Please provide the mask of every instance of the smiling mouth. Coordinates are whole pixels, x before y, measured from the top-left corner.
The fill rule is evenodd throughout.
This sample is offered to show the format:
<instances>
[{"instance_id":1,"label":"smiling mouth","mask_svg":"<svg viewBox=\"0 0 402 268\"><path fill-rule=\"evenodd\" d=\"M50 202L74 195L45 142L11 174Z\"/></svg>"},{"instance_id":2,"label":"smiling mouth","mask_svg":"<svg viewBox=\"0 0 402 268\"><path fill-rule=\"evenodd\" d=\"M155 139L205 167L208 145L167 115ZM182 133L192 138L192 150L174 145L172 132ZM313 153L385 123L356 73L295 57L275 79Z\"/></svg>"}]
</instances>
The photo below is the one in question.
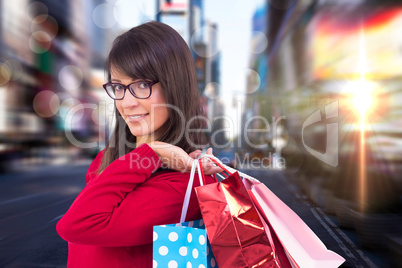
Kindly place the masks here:
<instances>
[{"instance_id":1,"label":"smiling mouth","mask_svg":"<svg viewBox=\"0 0 402 268\"><path fill-rule=\"evenodd\" d=\"M129 119L137 119L145 116L149 114L148 112L147 114L139 115L132 116L128 116Z\"/></svg>"}]
</instances>

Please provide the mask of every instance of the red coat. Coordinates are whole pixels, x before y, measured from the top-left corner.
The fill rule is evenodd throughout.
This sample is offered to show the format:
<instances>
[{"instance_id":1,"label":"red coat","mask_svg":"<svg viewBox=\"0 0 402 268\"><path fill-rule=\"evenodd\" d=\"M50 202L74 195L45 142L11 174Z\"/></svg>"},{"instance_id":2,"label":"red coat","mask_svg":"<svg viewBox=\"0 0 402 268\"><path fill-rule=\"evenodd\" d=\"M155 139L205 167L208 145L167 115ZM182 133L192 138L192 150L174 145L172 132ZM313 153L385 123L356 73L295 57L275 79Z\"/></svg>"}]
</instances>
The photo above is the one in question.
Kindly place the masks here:
<instances>
[{"instance_id":1,"label":"red coat","mask_svg":"<svg viewBox=\"0 0 402 268\"><path fill-rule=\"evenodd\" d=\"M174 172L170 170L153 172L162 166L160 159L148 145L142 144L131 152L114 161L98 176L92 173L99 167L103 154L103 150L99 153L88 169L86 180L87 184L77 197L63 217L58 222L56 228L59 235L68 242L69 249L67 267L72 268L80 267L97 268L152 267L152 250L153 226L179 222L184 197L189 178L189 173ZM195 193L193 189L186 221L200 219L201 215ZM210 176L206 176L207 183L211 183L215 180ZM194 187L199 186L198 175L194 180Z\"/></svg>"}]
</instances>

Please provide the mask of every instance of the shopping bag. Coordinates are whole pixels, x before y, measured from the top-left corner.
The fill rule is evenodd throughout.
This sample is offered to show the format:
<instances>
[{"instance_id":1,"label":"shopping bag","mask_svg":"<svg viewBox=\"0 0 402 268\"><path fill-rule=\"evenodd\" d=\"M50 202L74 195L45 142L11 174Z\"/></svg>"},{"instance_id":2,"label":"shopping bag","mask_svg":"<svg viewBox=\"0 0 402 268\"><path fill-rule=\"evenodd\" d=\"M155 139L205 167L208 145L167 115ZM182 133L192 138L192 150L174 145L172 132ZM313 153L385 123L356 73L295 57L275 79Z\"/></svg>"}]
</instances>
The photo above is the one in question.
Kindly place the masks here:
<instances>
[{"instance_id":1,"label":"shopping bag","mask_svg":"<svg viewBox=\"0 0 402 268\"><path fill-rule=\"evenodd\" d=\"M178 268L185 267L198 267L202 268L213 267L218 267L212 252L207 236L203 219L194 221L184 222L186 216L196 169L197 169L197 163L193 163L189 183L187 188L181 216L180 223L175 224L161 225L153 227L153 267L174 267ZM200 181L200 185L204 185L202 178L199 174Z\"/></svg>"},{"instance_id":2,"label":"shopping bag","mask_svg":"<svg viewBox=\"0 0 402 268\"><path fill-rule=\"evenodd\" d=\"M154 238L153 247L153 267L217 267L206 233L202 218L201 220L185 222L184 223L155 226L153 228L153 234Z\"/></svg>"},{"instance_id":3,"label":"shopping bag","mask_svg":"<svg viewBox=\"0 0 402 268\"><path fill-rule=\"evenodd\" d=\"M291 263L297 267L339 267L345 260L344 258L332 251L327 249L323 243L301 218L262 183L244 178L245 185L250 189L252 199L265 221L271 226L283 247Z\"/></svg>"},{"instance_id":4,"label":"shopping bag","mask_svg":"<svg viewBox=\"0 0 402 268\"><path fill-rule=\"evenodd\" d=\"M219 267L280 267L275 258L273 250L271 246L270 240L256 209L238 173L236 171L223 181L195 188L200 207L201 212L206 228L209 240L211 244L213 252Z\"/></svg>"},{"instance_id":5,"label":"shopping bag","mask_svg":"<svg viewBox=\"0 0 402 268\"><path fill-rule=\"evenodd\" d=\"M229 173L237 172L243 178L243 183L251 197L254 205L255 205L262 220L264 226L269 232L273 249L276 257L281 266L287 265L284 256L286 256L292 267L338 267L346 260L336 253L327 249L323 243L299 216L262 183L256 179L223 164L216 158L212 156L208 156L227 171Z\"/></svg>"}]
</instances>

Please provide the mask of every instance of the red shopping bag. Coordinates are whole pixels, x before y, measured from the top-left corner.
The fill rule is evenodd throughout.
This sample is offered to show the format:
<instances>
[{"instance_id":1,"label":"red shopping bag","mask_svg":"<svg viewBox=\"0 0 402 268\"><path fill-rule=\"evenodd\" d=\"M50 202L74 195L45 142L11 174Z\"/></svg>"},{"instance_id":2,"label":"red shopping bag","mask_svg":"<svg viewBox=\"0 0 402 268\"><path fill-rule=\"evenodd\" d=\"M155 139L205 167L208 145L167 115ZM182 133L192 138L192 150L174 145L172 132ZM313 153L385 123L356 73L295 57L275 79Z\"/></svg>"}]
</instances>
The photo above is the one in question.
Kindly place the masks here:
<instances>
[{"instance_id":1,"label":"red shopping bag","mask_svg":"<svg viewBox=\"0 0 402 268\"><path fill-rule=\"evenodd\" d=\"M211 247L219 267L281 267L276 258L270 241L272 240L269 234L269 230L264 230L264 225L238 173L236 171L223 181L195 188L202 215L206 228Z\"/></svg>"}]
</instances>

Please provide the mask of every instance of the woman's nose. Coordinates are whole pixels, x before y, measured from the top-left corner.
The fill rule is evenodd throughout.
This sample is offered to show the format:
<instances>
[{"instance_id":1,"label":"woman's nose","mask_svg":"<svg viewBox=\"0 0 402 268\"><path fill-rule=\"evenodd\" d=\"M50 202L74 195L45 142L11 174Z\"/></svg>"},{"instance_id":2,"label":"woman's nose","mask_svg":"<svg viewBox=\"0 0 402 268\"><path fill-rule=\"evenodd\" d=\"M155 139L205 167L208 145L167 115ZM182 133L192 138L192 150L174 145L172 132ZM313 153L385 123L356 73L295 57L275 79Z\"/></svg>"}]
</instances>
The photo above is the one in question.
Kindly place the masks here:
<instances>
[{"instance_id":1,"label":"woman's nose","mask_svg":"<svg viewBox=\"0 0 402 268\"><path fill-rule=\"evenodd\" d=\"M126 109L131 107L138 106L139 103L137 98L136 98L130 93L128 89L126 89L125 95L123 99L122 100L122 107Z\"/></svg>"}]
</instances>

